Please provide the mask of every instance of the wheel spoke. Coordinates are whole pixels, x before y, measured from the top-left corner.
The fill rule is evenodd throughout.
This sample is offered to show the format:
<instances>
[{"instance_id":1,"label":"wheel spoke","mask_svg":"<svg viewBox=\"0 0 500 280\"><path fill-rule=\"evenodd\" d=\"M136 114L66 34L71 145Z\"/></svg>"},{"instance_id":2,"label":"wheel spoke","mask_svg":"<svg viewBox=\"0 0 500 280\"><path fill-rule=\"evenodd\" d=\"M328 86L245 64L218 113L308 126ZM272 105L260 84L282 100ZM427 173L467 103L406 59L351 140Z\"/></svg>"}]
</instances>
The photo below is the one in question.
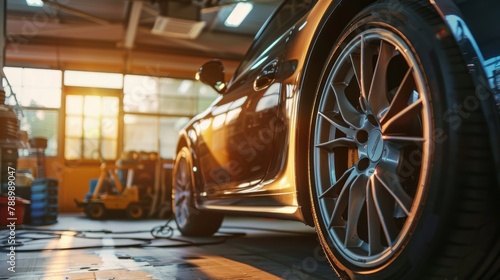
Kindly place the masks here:
<instances>
[{"instance_id":1,"label":"wheel spoke","mask_svg":"<svg viewBox=\"0 0 500 280\"><path fill-rule=\"evenodd\" d=\"M183 191L181 192L176 192L175 201L175 205L181 205L186 199L188 197L187 192Z\"/></svg>"},{"instance_id":2,"label":"wheel spoke","mask_svg":"<svg viewBox=\"0 0 500 280\"><path fill-rule=\"evenodd\" d=\"M366 93L365 92L363 87L362 76L361 57L359 54L353 53L350 56L351 64L356 78L357 84L360 90L360 94L359 101L361 109L365 112L367 111Z\"/></svg>"},{"instance_id":3,"label":"wheel spoke","mask_svg":"<svg viewBox=\"0 0 500 280\"><path fill-rule=\"evenodd\" d=\"M384 135L383 138L383 140L389 141L400 142L407 142L420 143L425 142L425 138L421 137L408 136L390 135Z\"/></svg>"},{"instance_id":4,"label":"wheel spoke","mask_svg":"<svg viewBox=\"0 0 500 280\"><path fill-rule=\"evenodd\" d=\"M321 199L325 197L335 198L337 196L333 194L335 194L339 193L342 189L345 185L350 183L354 178L353 174L352 174L355 168L356 167L352 167L346 171L337 181L334 185L330 187L319 196L320 200Z\"/></svg>"},{"instance_id":5,"label":"wheel spoke","mask_svg":"<svg viewBox=\"0 0 500 280\"><path fill-rule=\"evenodd\" d=\"M360 215L366 200L366 190L368 181L366 176L360 175L362 176L358 176L351 186L349 191L348 214L347 222L346 226L345 247L359 247L361 240L358 235L357 225L358 225Z\"/></svg>"},{"instance_id":6,"label":"wheel spoke","mask_svg":"<svg viewBox=\"0 0 500 280\"><path fill-rule=\"evenodd\" d=\"M352 53L354 54L350 54L350 58L351 62L355 75L358 85L360 89L362 92L362 85L361 80L362 82L361 69L361 58L359 54ZM361 97L365 95L361 92L361 93Z\"/></svg>"},{"instance_id":7,"label":"wheel spoke","mask_svg":"<svg viewBox=\"0 0 500 280\"><path fill-rule=\"evenodd\" d=\"M378 58L373 75L369 92L368 99L373 115L380 117L380 113L389 106L387 99L387 69L390 61L396 54L395 47L381 40Z\"/></svg>"},{"instance_id":8,"label":"wheel spoke","mask_svg":"<svg viewBox=\"0 0 500 280\"><path fill-rule=\"evenodd\" d=\"M336 201L328 226L328 228L332 227L345 227L345 220L341 217L344 211L348 205L349 201L350 186L352 185L353 181L355 181L359 175L355 172L351 172L345 183L337 184L333 186L333 189L341 188L341 191Z\"/></svg>"},{"instance_id":9,"label":"wheel spoke","mask_svg":"<svg viewBox=\"0 0 500 280\"><path fill-rule=\"evenodd\" d=\"M186 163L184 159L181 159L178 164L178 166L176 172L176 176L175 187L176 189L180 189L187 184L186 167Z\"/></svg>"},{"instance_id":10,"label":"wheel spoke","mask_svg":"<svg viewBox=\"0 0 500 280\"><path fill-rule=\"evenodd\" d=\"M176 178L175 187L176 191L178 189L182 189L182 186L186 185L185 184L185 179L181 177L183 176L178 175Z\"/></svg>"},{"instance_id":11,"label":"wheel spoke","mask_svg":"<svg viewBox=\"0 0 500 280\"><path fill-rule=\"evenodd\" d=\"M176 176L176 180L175 185L174 187L176 191L184 191L187 187L185 186L189 185L189 183L186 177L187 176L181 175L183 174L178 174L178 176Z\"/></svg>"},{"instance_id":12,"label":"wheel spoke","mask_svg":"<svg viewBox=\"0 0 500 280\"><path fill-rule=\"evenodd\" d=\"M353 138L355 134L355 130L348 127L346 125L343 121L338 119L336 114L332 112L327 113L319 112L320 117L321 116L325 119L336 128L342 132L347 136L351 136L349 137Z\"/></svg>"},{"instance_id":13,"label":"wheel spoke","mask_svg":"<svg viewBox=\"0 0 500 280\"><path fill-rule=\"evenodd\" d=\"M174 186L175 193L174 198L174 206L178 209L180 214L185 213L186 209L185 208L190 195L189 191L191 188L191 183L190 178L187 172L190 172L185 159L180 159L176 171L176 178Z\"/></svg>"},{"instance_id":14,"label":"wheel spoke","mask_svg":"<svg viewBox=\"0 0 500 280\"><path fill-rule=\"evenodd\" d=\"M366 44L365 39L362 35L361 38L361 69L361 93L365 100L368 100L368 95L371 84L374 72L373 71L373 58L377 53L376 47L370 44Z\"/></svg>"},{"instance_id":15,"label":"wheel spoke","mask_svg":"<svg viewBox=\"0 0 500 280\"><path fill-rule=\"evenodd\" d=\"M347 85L344 81L339 83L335 83L330 86L334 92L339 110L342 118L346 123L353 127L359 128L361 121L361 113L357 111L355 107L350 103L346 96L345 90Z\"/></svg>"},{"instance_id":16,"label":"wheel spoke","mask_svg":"<svg viewBox=\"0 0 500 280\"><path fill-rule=\"evenodd\" d=\"M348 188L344 188L341 192L339 196L336 200L332 215L331 214L330 220L328 224L328 228L335 227L344 227L345 225L345 220L342 219L342 214L346 207L347 207L348 201Z\"/></svg>"},{"instance_id":17,"label":"wheel spoke","mask_svg":"<svg viewBox=\"0 0 500 280\"><path fill-rule=\"evenodd\" d=\"M354 140L352 139L347 138L343 137L344 138L340 138L332 140L322 143L316 145L317 148L321 148L326 150L326 151L330 152L337 148L347 148L345 147L351 148L355 148L356 144Z\"/></svg>"},{"instance_id":18,"label":"wheel spoke","mask_svg":"<svg viewBox=\"0 0 500 280\"><path fill-rule=\"evenodd\" d=\"M378 188L377 188L376 184L372 184L372 191L374 204L377 213L384 236L388 245L392 244L392 240L395 235L394 225L391 220L392 218L392 213L387 205L389 205L390 201L388 198L388 195L384 194L384 192Z\"/></svg>"},{"instance_id":19,"label":"wheel spoke","mask_svg":"<svg viewBox=\"0 0 500 280\"><path fill-rule=\"evenodd\" d=\"M181 221L178 221L182 224L185 223L186 220L189 215L189 210L186 204L183 204L182 203L180 211L182 213L178 216L176 217Z\"/></svg>"},{"instance_id":20,"label":"wheel spoke","mask_svg":"<svg viewBox=\"0 0 500 280\"><path fill-rule=\"evenodd\" d=\"M414 68L410 67L404 77L398 88L394 97L385 115L381 118L380 122L383 124L404 109L408 104L410 98L415 89L415 82L413 78L413 69Z\"/></svg>"},{"instance_id":21,"label":"wheel spoke","mask_svg":"<svg viewBox=\"0 0 500 280\"><path fill-rule=\"evenodd\" d=\"M368 255L372 256L382 251L383 247L380 241L380 233L381 235L380 228L381 227L380 218L376 206L374 199L374 194L373 189L375 185L374 176L370 177L369 185L366 190L367 219L368 221L368 244L369 248Z\"/></svg>"},{"instance_id":22,"label":"wheel spoke","mask_svg":"<svg viewBox=\"0 0 500 280\"><path fill-rule=\"evenodd\" d=\"M407 130L408 127L414 119L421 111L423 105L421 99L419 99L407 107L388 120L382 126L382 132L385 134L389 134L393 132L402 131Z\"/></svg>"},{"instance_id":23,"label":"wheel spoke","mask_svg":"<svg viewBox=\"0 0 500 280\"><path fill-rule=\"evenodd\" d=\"M378 172L374 174L376 178L394 199L408 217L410 215L410 211L413 201L413 200L406 192L403 188L399 180L396 175L390 175L393 173L385 172ZM379 165L378 171L382 169Z\"/></svg>"}]
</instances>

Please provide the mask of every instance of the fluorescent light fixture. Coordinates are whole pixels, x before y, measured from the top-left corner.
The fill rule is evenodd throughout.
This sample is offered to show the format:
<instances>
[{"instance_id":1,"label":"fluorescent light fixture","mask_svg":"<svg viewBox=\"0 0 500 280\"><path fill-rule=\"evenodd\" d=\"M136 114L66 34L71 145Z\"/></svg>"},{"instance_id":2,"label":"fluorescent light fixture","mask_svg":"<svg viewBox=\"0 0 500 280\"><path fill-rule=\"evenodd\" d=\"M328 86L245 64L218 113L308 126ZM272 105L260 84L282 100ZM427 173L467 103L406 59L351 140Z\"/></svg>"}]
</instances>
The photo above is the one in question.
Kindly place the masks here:
<instances>
[{"instance_id":1,"label":"fluorescent light fixture","mask_svg":"<svg viewBox=\"0 0 500 280\"><path fill-rule=\"evenodd\" d=\"M253 4L244 2L241 2L236 5L231 13L227 18L224 24L228 27L238 27L248 15L250 13L253 8Z\"/></svg>"},{"instance_id":2,"label":"fluorescent light fixture","mask_svg":"<svg viewBox=\"0 0 500 280\"><path fill-rule=\"evenodd\" d=\"M26 4L29 6L38 7L42 7L44 4L42 0L26 0Z\"/></svg>"},{"instance_id":3,"label":"fluorescent light fixture","mask_svg":"<svg viewBox=\"0 0 500 280\"><path fill-rule=\"evenodd\" d=\"M178 38L185 39L196 39L199 35L203 29L206 24L204 21L197 21L187 20L170 17L157 16L153 29L152 28L151 33L168 37Z\"/></svg>"}]
</instances>

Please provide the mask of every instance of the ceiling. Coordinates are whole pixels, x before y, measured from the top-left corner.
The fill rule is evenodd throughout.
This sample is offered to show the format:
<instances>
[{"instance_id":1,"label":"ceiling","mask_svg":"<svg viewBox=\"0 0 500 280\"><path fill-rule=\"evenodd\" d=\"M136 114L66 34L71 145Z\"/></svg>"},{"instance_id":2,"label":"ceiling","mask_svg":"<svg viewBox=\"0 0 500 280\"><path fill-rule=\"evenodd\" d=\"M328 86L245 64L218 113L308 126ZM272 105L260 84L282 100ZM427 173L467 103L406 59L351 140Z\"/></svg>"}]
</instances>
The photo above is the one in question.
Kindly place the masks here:
<instances>
[{"instance_id":1,"label":"ceiling","mask_svg":"<svg viewBox=\"0 0 500 280\"><path fill-rule=\"evenodd\" d=\"M256 0L252 2L254 8L238 27L228 27L224 23L238 2L219 0L201 0L204 2L191 2L191 0L153 0L149 1L135 0L44 0L44 5L40 7L27 6L27 0L7 0L6 45L6 65L15 66L86 70L140 74L146 75L191 78L202 63L213 58L221 59L225 63L228 76L232 73L251 43L255 34L279 4L279 0ZM178 36L188 34L188 23L200 23L204 26L200 34L191 39ZM168 18L168 24L162 27L159 23ZM163 32L168 30L178 32L177 34ZM153 28L162 34L153 33Z\"/></svg>"}]
</instances>

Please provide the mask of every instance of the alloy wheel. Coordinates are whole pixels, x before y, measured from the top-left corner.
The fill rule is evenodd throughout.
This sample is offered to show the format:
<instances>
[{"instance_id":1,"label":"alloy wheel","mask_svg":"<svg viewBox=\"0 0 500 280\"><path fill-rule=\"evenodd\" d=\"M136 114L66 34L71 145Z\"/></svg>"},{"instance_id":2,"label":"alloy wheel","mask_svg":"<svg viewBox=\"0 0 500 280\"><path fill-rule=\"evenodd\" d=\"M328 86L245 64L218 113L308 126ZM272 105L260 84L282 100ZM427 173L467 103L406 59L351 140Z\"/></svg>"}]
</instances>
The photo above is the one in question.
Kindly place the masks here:
<instances>
[{"instance_id":1,"label":"alloy wheel","mask_svg":"<svg viewBox=\"0 0 500 280\"><path fill-rule=\"evenodd\" d=\"M189 212L191 211L190 204L192 184L192 179L190 175L190 167L188 162L185 157L180 157L175 171L174 192L174 205L176 221L180 226L184 226L188 222Z\"/></svg>"},{"instance_id":2,"label":"alloy wheel","mask_svg":"<svg viewBox=\"0 0 500 280\"><path fill-rule=\"evenodd\" d=\"M336 249L349 262L359 267L372 267L383 264L395 255L407 240L418 219L418 214L424 202L426 183L429 174L430 128L431 115L426 87L417 59L404 39L392 31L376 28L362 32L351 39L330 67L319 101L314 129L314 144L312 158L317 209L322 231L329 241L329 245Z\"/></svg>"}]
</instances>

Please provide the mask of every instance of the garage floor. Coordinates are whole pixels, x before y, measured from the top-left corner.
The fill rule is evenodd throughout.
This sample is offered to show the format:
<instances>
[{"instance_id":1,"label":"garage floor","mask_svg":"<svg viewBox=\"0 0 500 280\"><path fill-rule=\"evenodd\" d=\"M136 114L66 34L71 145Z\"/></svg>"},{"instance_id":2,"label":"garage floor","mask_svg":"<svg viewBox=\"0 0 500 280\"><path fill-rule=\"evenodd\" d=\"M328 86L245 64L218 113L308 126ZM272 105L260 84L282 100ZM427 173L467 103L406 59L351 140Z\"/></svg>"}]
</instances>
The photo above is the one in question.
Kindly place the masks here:
<instances>
[{"instance_id":1,"label":"garage floor","mask_svg":"<svg viewBox=\"0 0 500 280\"><path fill-rule=\"evenodd\" d=\"M158 228L165 225L165 220L148 220L134 221L117 219L101 221L90 220L79 214L72 215L59 215L58 223L49 226L33 227L21 226L14 231L16 242L23 245L17 247L15 253L15 273L8 270L9 264L5 265L9 257L5 246L0 254L0 279L190 279L338 279L324 258L317 241L314 229L297 222L257 218L226 217L222 227L216 236L208 238L184 238L175 230L171 232L168 227ZM0 234L1 242L5 244L11 232L3 228ZM171 239L154 238L150 232L156 226L155 236L167 237L172 234ZM168 224L175 228L175 222Z\"/></svg>"}]
</instances>

